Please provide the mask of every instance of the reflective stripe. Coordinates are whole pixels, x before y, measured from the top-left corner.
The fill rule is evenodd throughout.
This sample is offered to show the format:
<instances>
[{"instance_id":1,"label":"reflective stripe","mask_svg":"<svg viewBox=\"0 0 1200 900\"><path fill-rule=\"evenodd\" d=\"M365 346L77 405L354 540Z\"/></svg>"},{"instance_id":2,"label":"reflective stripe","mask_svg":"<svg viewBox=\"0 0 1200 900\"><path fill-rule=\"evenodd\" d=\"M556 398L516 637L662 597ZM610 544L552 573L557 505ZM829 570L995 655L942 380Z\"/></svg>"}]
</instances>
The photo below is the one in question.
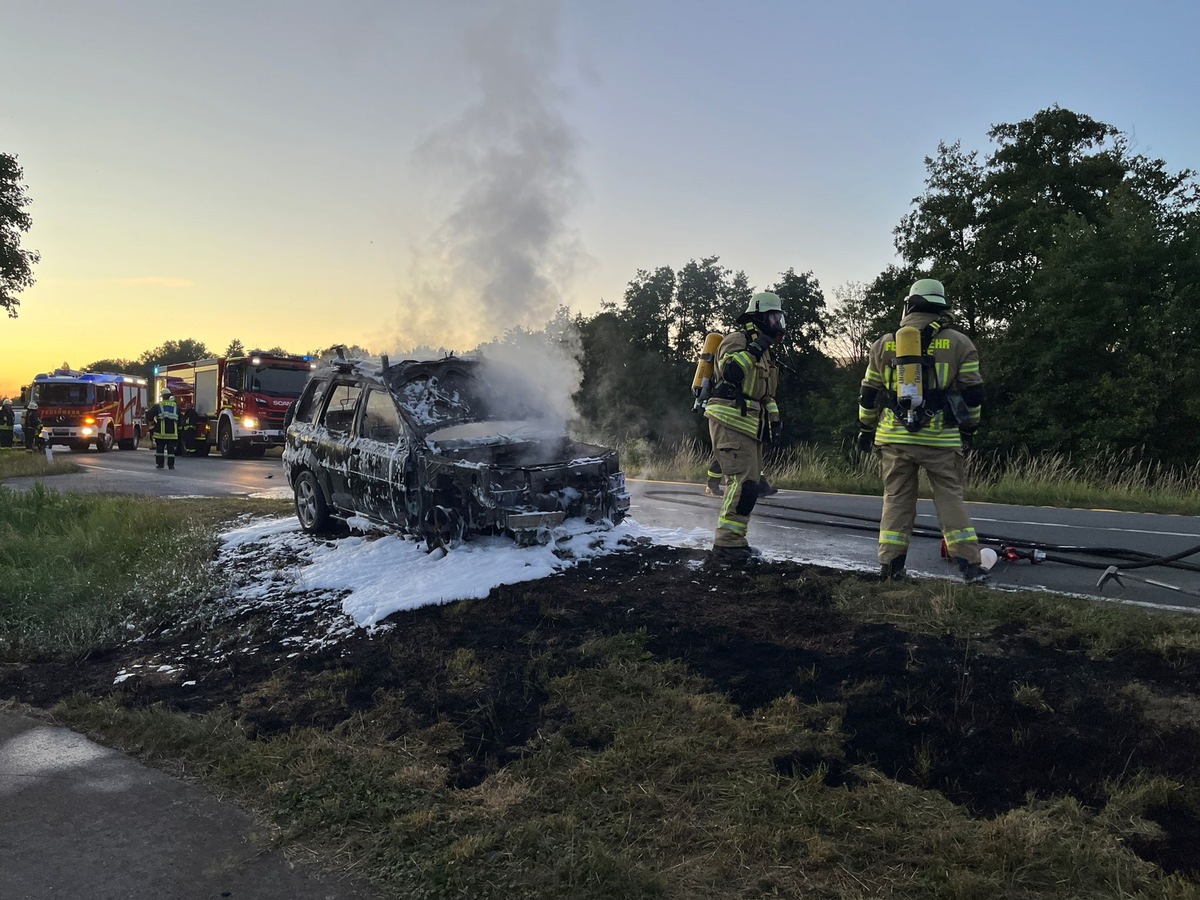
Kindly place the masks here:
<instances>
[{"instance_id":1,"label":"reflective stripe","mask_svg":"<svg viewBox=\"0 0 1200 900\"><path fill-rule=\"evenodd\" d=\"M974 527L964 529L946 532L943 535L948 546L966 543L978 542L977 534Z\"/></svg>"},{"instance_id":2,"label":"reflective stripe","mask_svg":"<svg viewBox=\"0 0 1200 900\"><path fill-rule=\"evenodd\" d=\"M748 529L748 525L722 516L718 517L718 528L730 531L739 535L745 535Z\"/></svg>"},{"instance_id":3,"label":"reflective stripe","mask_svg":"<svg viewBox=\"0 0 1200 900\"><path fill-rule=\"evenodd\" d=\"M903 547L909 546L910 539L909 536L903 533L894 531L881 531L879 537L879 543L885 545Z\"/></svg>"},{"instance_id":4,"label":"reflective stripe","mask_svg":"<svg viewBox=\"0 0 1200 900\"><path fill-rule=\"evenodd\" d=\"M705 408L705 416L733 429L746 434L757 437L759 428L758 409L758 404L752 401L747 401L747 415L742 415L741 411L729 401L710 400Z\"/></svg>"}]
</instances>

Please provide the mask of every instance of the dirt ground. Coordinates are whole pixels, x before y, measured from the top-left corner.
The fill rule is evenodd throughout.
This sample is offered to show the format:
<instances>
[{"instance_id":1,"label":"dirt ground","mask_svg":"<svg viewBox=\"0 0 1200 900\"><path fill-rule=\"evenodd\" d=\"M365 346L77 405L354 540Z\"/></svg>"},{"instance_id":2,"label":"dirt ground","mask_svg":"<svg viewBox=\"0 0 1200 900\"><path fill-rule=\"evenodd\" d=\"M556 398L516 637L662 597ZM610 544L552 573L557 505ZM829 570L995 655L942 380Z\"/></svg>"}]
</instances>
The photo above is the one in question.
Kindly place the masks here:
<instances>
[{"instance_id":1,"label":"dirt ground","mask_svg":"<svg viewBox=\"0 0 1200 900\"><path fill-rule=\"evenodd\" d=\"M207 611L186 628L172 628L132 645L68 662L50 660L0 668L0 693L44 708L79 690L98 696L119 692L128 704L164 703L187 713L230 707L260 734L302 725L330 727L374 705L378 692L403 690L406 712L396 720L397 732L448 720L468 737L448 776L454 786L472 786L519 756L525 743L539 728L569 728L528 674L532 659L559 672L587 664L578 649L587 637L645 629L655 656L682 660L748 713L789 692L806 702L830 701L846 704L847 759L778 758L781 775L805 775L824 762L830 784L854 779L850 766L865 762L898 779L938 790L980 816L994 815L1038 796L1072 795L1090 806L1102 803L1105 781L1145 772L1197 783L1197 745L1194 713L1173 726L1149 724L1142 707L1129 699L1131 683L1164 703L1194 710L1200 691L1200 662L1195 655L1164 657L1133 652L1097 661L1077 647L1037 640L1015 625L965 639L914 634L891 625L857 623L836 609L831 597L848 575L810 566L772 563L740 578L704 567L699 552L654 546L602 557L546 580L496 588L488 598L402 612L372 636L341 623L336 592ZM1200 822L1188 811L1165 807L1152 813L1167 837L1136 846L1137 853L1167 869L1200 876ZM470 661L472 678L454 679L455 659ZM1018 702L1021 685L1038 686L1037 702ZM930 748L929 766L915 765L914 747ZM338 690L311 690L314 684L338 685Z\"/></svg>"}]
</instances>

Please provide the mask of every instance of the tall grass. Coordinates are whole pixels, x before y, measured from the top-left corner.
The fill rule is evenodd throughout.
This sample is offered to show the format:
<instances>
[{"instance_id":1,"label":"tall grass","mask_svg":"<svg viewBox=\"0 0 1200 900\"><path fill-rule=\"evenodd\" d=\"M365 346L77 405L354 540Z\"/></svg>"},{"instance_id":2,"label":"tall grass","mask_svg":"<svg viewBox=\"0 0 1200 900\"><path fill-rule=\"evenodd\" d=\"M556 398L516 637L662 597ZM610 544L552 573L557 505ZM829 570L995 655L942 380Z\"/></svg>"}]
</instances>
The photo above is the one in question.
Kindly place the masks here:
<instances>
[{"instance_id":1,"label":"tall grass","mask_svg":"<svg viewBox=\"0 0 1200 900\"><path fill-rule=\"evenodd\" d=\"M0 486L0 658L21 658L43 653L76 653L102 648L153 627L209 588L208 563L214 548L213 521L249 511L248 500L174 502L150 497L81 495L47 490L40 482L28 491L12 491Z\"/></svg>"},{"instance_id":2,"label":"tall grass","mask_svg":"<svg viewBox=\"0 0 1200 900\"><path fill-rule=\"evenodd\" d=\"M969 500L1031 505L1096 507L1193 515L1200 514L1200 467L1172 468L1159 463L1131 460L1110 450L1087 460L1075 460L1066 454L1033 454L1021 451L1006 458L973 454L967 456L968 485L967 496ZM882 485L878 456L843 448L830 449L807 444L768 454L764 469L773 485L787 489L866 494L880 494ZM621 445L622 463L627 475L649 479L697 482L704 480L712 454L706 443L691 442L660 448L642 440ZM930 496L926 485L922 496Z\"/></svg>"}]
</instances>

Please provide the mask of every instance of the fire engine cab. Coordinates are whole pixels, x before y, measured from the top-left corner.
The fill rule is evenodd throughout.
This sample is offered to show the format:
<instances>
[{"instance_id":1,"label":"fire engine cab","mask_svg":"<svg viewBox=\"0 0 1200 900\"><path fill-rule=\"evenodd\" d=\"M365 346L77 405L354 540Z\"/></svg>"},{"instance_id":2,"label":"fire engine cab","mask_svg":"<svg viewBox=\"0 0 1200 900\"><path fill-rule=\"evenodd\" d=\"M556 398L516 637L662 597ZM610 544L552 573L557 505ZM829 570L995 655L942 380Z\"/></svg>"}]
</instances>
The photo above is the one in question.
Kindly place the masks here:
<instances>
[{"instance_id":1,"label":"fire engine cab","mask_svg":"<svg viewBox=\"0 0 1200 900\"><path fill-rule=\"evenodd\" d=\"M83 372L61 367L53 372L35 375L30 392L30 401L37 402L47 444L67 445L75 452L85 452L93 443L99 452L106 452L116 446L122 449L138 449L144 429L143 419L147 396L147 382L145 378L123 374Z\"/></svg>"},{"instance_id":2,"label":"fire engine cab","mask_svg":"<svg viewBox=\"0 0 1200 900\"><path fill-rule=\"evenodd\" d=\"M285 416L290 406L301 393L315 364L309 356L268 354L255 351L245 356L216 358L155 366L155 395L165 389L170 391L180 408L180 438L183 452L206 457L215 445L223 457L261 457L269 448L284 445Z\"/></svg>"}]
</instances>

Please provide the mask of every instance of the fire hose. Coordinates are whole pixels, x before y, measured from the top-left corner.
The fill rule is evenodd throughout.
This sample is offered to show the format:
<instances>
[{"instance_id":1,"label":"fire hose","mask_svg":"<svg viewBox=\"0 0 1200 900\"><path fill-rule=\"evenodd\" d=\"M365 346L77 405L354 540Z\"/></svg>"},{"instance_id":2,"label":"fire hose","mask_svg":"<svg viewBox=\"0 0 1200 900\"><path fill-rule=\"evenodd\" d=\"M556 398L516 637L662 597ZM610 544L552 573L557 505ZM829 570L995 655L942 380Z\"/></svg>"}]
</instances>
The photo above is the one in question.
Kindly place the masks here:
<instances>
[{"instance_id":1,"label":"fire hose","mask_svg":"<svg viewBox=\"0 0 1200 900\"><path fill-rule=\"evenodd\" d=\"M1026 560L1035 565L1049 562L1102 571L1097 589L1114 580L1120 586L1122 577L1192 596L1200 596L1200 592L1196 592L1164 582L1130 575L1129 571L1157 566L1200 573L1200 564L1185 562L1186 558L1200 553L1200 544L1170 554L1162 555L1112 546L1089 547L1076 545L1061 545L981 532L977 534L980 544L996 548L998 558L1011 562ZM792 522L859 531L878 531L879 519L872 517L792 506L775 507L776 501L769 507L760 507L756 515ZM941 531L935 528L918 525L913 528L912 537L942 540ZM767 512L773 507L788 511L822 517L804 518ZM1113 559L1121 561L1120 565L1113 565ZM707 506L706 502L689 505Z\"/></svg>"}]
</instances>

